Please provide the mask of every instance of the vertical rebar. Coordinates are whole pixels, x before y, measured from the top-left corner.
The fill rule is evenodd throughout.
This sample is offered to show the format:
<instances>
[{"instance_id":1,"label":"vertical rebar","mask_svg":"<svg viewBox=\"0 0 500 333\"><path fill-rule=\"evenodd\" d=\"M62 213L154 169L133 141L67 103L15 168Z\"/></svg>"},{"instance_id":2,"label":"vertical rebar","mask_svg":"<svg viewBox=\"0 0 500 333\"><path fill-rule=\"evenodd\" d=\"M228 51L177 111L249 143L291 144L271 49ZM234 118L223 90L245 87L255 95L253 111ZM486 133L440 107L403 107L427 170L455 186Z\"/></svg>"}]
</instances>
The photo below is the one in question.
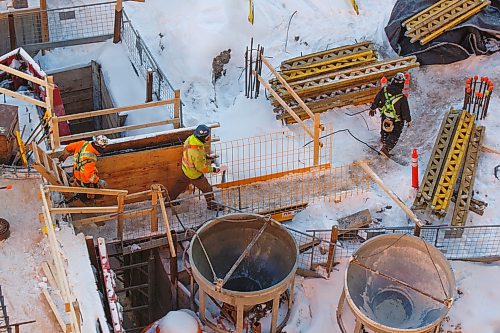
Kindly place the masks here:
<instances>
[{"instance_id":1,"label":"vertical rebar","mask_svg":"<svg viewBox=\"0 0 500 333\"><path fill-rule=\"evenodd\" d=\"M245 75L245 95L248 99L248 46L246 47L245 56L245 65L244 69Z\"/></svg>"},{"instance_id":2,"label":"vertical rebar","mask_svg":"<svg viewBox=\"0 0 500 333\"><path fill-rule=\"evenodd\" d=\"M253 76L252 73L252 69L253 57L252 59L253 53L253 36L251 39L250 49L249 64L249 71L248 75L249 79L249 97L250 99L253 98L252 85Z\"/></svg>"}]
</instances>

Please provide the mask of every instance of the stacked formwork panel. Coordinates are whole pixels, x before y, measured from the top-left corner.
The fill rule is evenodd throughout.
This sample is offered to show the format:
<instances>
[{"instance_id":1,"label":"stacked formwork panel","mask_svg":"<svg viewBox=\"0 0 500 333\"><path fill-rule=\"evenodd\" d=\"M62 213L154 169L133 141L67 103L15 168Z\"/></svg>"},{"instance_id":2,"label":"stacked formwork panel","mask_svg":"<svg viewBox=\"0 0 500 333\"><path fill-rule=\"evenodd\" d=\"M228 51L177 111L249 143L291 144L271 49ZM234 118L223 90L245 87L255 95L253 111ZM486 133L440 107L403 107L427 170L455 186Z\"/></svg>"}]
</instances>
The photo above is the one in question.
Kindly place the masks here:
<instances>
[{"instance_id":1,"label":"stacked formwork panel","mask_svg":"<svg viewBox=\"0 0 500 333\"><path fill-rule=\"evenodd\" d=\"M472 198L474 179L479 158L481 144L484 133L484 127L475 125L475 116L465 111L451 110L445 115L434 146L422 181L413 205L413 210L425 213L429 212L443 218L447 213L451 201L456 201L451 225L464 225L470 210L482 215L485 205L479 200Z\"/></svg>"},{"instance_id":2,"label":"stacked formwork panel","mask_svg":"<svg viewBox=\"0 0 500 333\"><path fill-rule=\"evenodd\" d=\"M362 42L290 59L283 62L280 67L282 76L290 86L314 113L319 113L334 108L350 105L360 105L370 103L380 88L379 80L383 77L391 77L398 72L406 71L419 65L414 56L383 61L378 60L372 42ZM277 79L270 80L270 85L301 119L306 119L307 115L283 85ZM287 123L296 122L273 97L271 101L275 108L276 118Z\"/></svg>"}]
</instances>

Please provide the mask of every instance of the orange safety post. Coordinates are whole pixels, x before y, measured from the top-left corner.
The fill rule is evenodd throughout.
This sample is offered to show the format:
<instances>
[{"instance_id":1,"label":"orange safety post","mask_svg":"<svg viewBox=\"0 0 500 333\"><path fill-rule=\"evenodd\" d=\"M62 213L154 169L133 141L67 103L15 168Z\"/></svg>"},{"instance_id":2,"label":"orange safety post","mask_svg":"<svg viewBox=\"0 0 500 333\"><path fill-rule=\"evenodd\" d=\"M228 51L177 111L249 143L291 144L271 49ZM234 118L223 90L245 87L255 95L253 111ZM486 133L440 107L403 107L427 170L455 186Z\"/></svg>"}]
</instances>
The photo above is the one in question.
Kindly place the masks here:
<instances>
[{"instance_id":1,"label":"orange safety post","mask_svg":"<svg viewBox=\"0 0 500 333\"><path fill-rule=\"evenodd\" d=\"M412 154L412 187L418 189L419 185L418 172L418 153L416 148L414 148Z\"/></svg>"}]
</instances>

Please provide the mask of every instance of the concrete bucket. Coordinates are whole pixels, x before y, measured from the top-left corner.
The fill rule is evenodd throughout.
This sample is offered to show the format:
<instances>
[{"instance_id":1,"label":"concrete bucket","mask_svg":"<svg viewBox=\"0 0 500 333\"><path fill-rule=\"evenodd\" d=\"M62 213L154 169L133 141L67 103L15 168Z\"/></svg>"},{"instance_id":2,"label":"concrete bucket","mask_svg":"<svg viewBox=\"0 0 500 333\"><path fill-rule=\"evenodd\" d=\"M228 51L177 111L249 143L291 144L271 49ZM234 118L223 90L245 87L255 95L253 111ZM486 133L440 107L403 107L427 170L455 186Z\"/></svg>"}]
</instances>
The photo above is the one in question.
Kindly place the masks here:
<instances>
[{"instance_id":1,"label":"concrete bucket","mask_svg":"<svg viewBox=\"0 0 500 333\"><path fill-rule=\"evenodd\" d=\"M272 309L271 332L276 332L285 323L287 318L279 325L277 323L280 298L285 292L288 296L288 311L291 306L294 278L297 267L298 247L294 239L288 230L275 221L259 215L247 214L231 214L212 220L199 229L191 242L189 253L189 260L194 278L199 286L200 319L217 332L226 332L207 320L205 313L205 299L206 293L216 300L235 308L236 314L235 332L243 332L244 315L256 305L272 301Z\"/></svg>"},{"instance_id":2,"label":"concrete bucket","mask_svg":"<svg viewBox=\"0 0 500 333\"><path fill-rule=\"evenodd\" d=\"M436 332L441 322L451 307L455 293L455 280L451 267L441 252L420 238L409 235L392 234L378 236L364 243L352 257L346 272L344 290L341 299L345 296L348 304L356 319L355 333L361 331L362 327L370 329L376 332ZM338 311L342 309L340 302ZM339 320L339 326L343 328Z\"/></svg>"}]
</instances>

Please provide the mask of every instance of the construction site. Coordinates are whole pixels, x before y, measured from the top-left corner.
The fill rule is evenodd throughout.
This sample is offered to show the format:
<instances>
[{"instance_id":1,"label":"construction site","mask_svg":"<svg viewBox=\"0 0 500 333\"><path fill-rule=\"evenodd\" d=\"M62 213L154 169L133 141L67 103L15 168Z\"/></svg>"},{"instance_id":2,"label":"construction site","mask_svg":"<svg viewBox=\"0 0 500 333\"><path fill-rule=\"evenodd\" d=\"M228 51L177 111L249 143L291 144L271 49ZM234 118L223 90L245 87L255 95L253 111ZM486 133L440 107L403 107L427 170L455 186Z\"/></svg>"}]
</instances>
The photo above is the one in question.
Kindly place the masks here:
<instances>
[{"instance_id":1,"label":"construction site","mask_svg":"<svg viewBox=\"0 0 500 333\"><path fill-rule=\"evenodd\" d=\"M328 332L351 333L499 333L500 293L495 283L500 279L500 217L495 202L500 199L500 118L496 118L500 102L495 86L500 80L500 13L499 1L476 0L404 1L291 0L285 3L224 0L165 3L159 0L110 1L0 0L0 332L149 333L313 333Z\"/></svg>"}]
</instances>

